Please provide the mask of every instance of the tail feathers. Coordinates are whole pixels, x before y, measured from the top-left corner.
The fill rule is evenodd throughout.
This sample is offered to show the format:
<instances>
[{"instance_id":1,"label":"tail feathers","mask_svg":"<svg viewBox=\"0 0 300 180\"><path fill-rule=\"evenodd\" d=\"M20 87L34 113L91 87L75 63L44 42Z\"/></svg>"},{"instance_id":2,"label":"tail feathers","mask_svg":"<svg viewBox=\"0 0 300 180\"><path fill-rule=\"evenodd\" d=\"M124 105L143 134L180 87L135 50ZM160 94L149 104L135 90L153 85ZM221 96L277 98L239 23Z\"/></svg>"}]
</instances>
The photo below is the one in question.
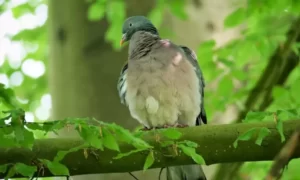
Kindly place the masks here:
<instances>
[{"instance_id":1,"label":"tail feathers","mask_svg":"<svg viewBox=\"0 0 300 180\"><path fill-rule=\"evenodd\" d=\"M207 180L205 175L201 166L197 165L186 165L182 166L179 166L167 167L167 180Z\"/></svg>"}]
</instances>

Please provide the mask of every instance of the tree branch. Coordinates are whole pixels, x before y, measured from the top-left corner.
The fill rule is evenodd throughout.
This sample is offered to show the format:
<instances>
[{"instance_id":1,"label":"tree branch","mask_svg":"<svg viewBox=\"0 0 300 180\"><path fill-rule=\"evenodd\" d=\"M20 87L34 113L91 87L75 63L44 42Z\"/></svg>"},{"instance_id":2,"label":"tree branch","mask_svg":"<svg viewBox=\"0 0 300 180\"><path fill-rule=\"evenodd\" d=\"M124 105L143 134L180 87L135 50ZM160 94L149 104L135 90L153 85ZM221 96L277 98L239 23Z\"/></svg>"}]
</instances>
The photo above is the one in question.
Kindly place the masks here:
<instances>
[{"instance_id":1,"label":"tree branch","mask_svg":"<svg viewBox=\"0 0 300 180\"><path fill-rule=\"evenodd\" d=\"M284 167L288 164L291 158L291 157L295 151L297 146L300 142L300 127L298 127L289 140L281 150L278 155L274 158L274 161L270 170L269 171L269 172L265 179L267 180L280 179L280 178L282 175Z\"/></svg>"},{"instance_id":2,"label":"tree branch","mask_svg":"<svg viewBox=\"0 0 300 180\"><path fill-rule=\"evenodd\" d=\"M183 135L180 140L189 140L198 143L197 152L202 155L205 160L207 165L218 163L253 161L259 161L272 160L284 145L280 140L280 135L276 129L276 125L272 120L271 122L251 123L245 123L225 125L209 125L185 128L178 129ZM119 172L128 172L141 170L149 152L145 152L136 153L129 156L118 159L112 158L118 155L116 151L105 149L104 151L88 149L87 151L81 150L68 154L62 161L69 169L71 175L106 173ZM47 159L52 160L56 155L58 151L64 150L68 150L84 143L79 139L54 138L52 139L42 139L36 140L32 150L21 148L0 148L0 165L19 162L30 164L38 159ZM145 132L145 140L154 146L154 151L155 161L151 168L180 165L194 164L194 161L186 155L179 153L179 156L173 157L169 155L174 154L174 149L169 147L162 148L157 141L157 137L162 137L159 130ZM271 132L263 141L261 146L255 144L257 134L254 135L250 141L239 141L237 149L233 147L233 143L239 135L255 127L267 127ZM290 139L296 127L300 126L300 120L290 120L283 123L285 137ZM133 149L132 145L120 144L120 148L122 152L127 152ZM296 158L300 157L300 147L298 144L292 158ZM44 173L39 175L44 177L49 176L54 176L46 168ZM6 175L0 173L0 179ZM15 177L21 177L20 174Z\"/></svg>"}]
</instances>

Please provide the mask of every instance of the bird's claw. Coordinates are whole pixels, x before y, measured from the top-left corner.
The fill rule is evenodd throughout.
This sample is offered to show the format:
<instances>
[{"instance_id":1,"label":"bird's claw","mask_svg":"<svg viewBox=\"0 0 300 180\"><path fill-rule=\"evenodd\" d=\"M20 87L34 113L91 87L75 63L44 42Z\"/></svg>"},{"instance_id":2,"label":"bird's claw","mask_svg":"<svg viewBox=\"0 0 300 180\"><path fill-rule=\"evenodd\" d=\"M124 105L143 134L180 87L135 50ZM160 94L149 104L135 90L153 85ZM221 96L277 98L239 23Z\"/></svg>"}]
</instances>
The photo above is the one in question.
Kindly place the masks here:
<instances>
[{"instance_id":1,"label":"bird's claw","mask_svg":"<svg viewBox=\"0 0 300 180\"><path fill-rule=\"evenodd\" d=\"M152 128L145 127L140 130L142 131L149 131L155 129L163 129L172 127L183 128L188 127L188 125L184 124L180 124L170 125L166 124L161 127L155 127L157 128L150 127Z\"/></svg>"},{"instance_id":2,"label":"bird's claw","mask_svg":"<svg viewBox=\"0 0 300 180\"><path fill-rule=\"evenodd\" d=\"M154 129L152 128L145 127L140 130L142 131L148 131Z\"/></svg>"},{"instance_id":3,"label":"bird's claw","mask_svg":"<svg viewBox=\"0 0 300 180\"><path fill-rule=\"evenodd\" d=\"M189 126L185 124L178 124L174 126L178 128L184 128Z\"/></svg>"}]
</instances>

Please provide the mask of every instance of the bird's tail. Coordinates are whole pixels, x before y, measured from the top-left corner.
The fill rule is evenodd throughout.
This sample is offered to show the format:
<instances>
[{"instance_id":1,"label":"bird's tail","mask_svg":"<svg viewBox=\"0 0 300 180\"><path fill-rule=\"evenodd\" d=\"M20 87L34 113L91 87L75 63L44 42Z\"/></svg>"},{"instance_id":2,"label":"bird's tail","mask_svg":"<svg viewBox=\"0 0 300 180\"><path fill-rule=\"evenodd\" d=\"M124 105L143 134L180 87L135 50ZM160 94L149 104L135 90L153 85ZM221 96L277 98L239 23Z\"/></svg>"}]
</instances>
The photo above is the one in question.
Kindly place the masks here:
<instances>
[{"instance_id":1,"label":"bird's tail","mask_svg":"<svg viewBox=\"0 0 300 180\"><path fill-rule=\"evenodd\" d=\"M167 180L206 180L206 177L202 168L200 165L182 165L184 166L180 166L166 167L167 175Z\"/></svg>"}]
</instances>

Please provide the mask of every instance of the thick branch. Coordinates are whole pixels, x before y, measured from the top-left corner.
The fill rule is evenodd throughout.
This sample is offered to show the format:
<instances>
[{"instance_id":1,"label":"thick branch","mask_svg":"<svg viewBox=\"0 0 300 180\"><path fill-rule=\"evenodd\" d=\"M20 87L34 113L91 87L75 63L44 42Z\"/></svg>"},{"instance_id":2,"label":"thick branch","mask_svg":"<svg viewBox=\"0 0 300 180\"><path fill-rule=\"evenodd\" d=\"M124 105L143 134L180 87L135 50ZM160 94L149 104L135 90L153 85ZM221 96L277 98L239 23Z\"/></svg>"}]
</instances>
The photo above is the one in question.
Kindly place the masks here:
<instances>
[{"instance_id":1,"label":"thick branch","mask_svg":"<svg viewBox=\"0 0 300 180\"><path fill-rule=\"evenodd\" d=\"M253 161L259 161L272 160L285 143L280 143L280 137L274 122L265 122L261 123L246 123L226 125L209 125L197 127L183 128L178 130L183 133L182 140L190 140L198 143L197 152L203 156L207 165L218 163ZM68 154L62 162L68 167L71 175L104 173L119 172L127 172L141 170L148 152L144 152L136 153L126 157L117 160L113 159L117 152L106 149L103 151L94 151L88 150L88 156L86 159L82 150ZM22 148L0 149L0 165L19 162L30 164L38 158L47 159L52 160L59 150L68 150L77 146L84 142L78 139L66 139L58 138L56 139L41 139L36 141L32 151L27 149ZM168 156L174 153L172 148L163 148L159 146L155 139L161 134L159 130L155 135L151 130L146 136L146 141L155 146L154 150L155 162L151 168L179 165L194 164L193 160L182 154L175 157ZM239 135L254 127L267 127L271 132L263 141L261 146L255 144L255 136L249 141L239 142L238 147L234 149L233 143ZM286 138L290 138L296 127L300 126L300 120L291 120L284 122L284 133ZM123 153L129 151L132 147L126 144L120 144L120 148ZM300 146L298 145L292 158L296 158L300 157ZM38 176L53 176L46 168L45 173ZM5 174L0 174L0 177L3 178Z\"/></svg>"}]
</instances>

